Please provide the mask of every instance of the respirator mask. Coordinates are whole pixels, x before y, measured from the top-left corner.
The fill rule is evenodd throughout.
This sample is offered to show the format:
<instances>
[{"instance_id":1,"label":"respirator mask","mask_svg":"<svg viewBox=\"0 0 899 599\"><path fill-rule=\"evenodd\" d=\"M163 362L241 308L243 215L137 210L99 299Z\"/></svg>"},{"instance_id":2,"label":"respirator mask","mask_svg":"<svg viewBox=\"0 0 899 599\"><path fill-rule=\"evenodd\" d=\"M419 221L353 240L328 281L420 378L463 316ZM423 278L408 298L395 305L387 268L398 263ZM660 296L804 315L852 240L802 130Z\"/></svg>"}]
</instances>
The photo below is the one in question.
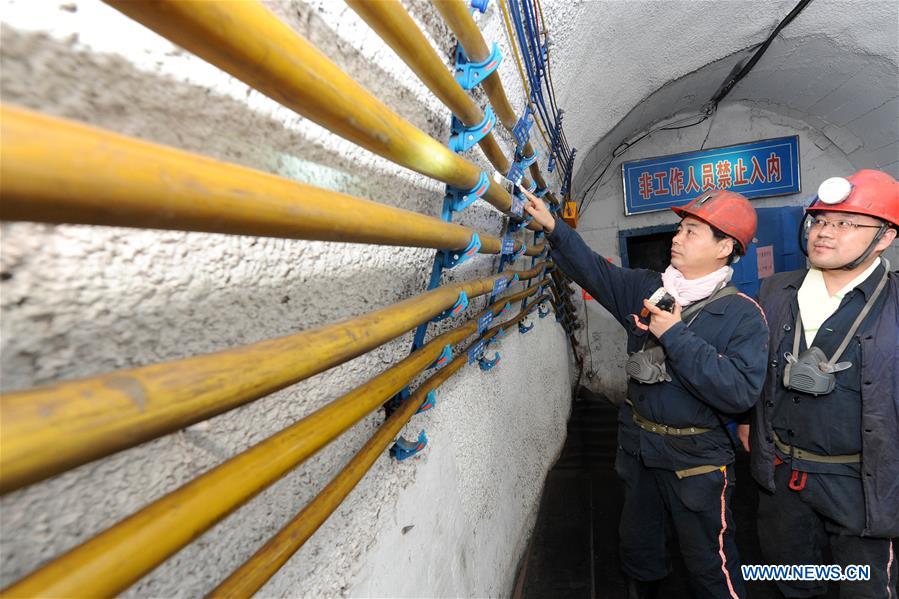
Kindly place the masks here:
<instances>
[{"instance_id":1,"label":"respirator mask","mask_svg":"<svg viewBox=\"0 0 899 599\"><path fill-rule=\"evenodd\" d=\"M837 362L883 289L887 281L890 265L886 259L881 257L885 270L880 282L853 323L851 327L832 357L829 360L820 348L813 346L799 354L800 336L803 332L801 314L797 314L792 350L783 354L786 361L783 378L783 385L788 389L816 396L826 395L832 392L836 384L835 374L853 367L851 362Z\"/></svg>"},{"instance_id":2,"label":"respirator mask","mask_svg":"<svg viewBox=\"0 0 899 599\"><path fill-rule=\"evenodd\" d=\"M654 344L647 348L648 338L642 349L630 355L625 366L625 370L628 377L640 383L647 384L653 384L672 381L671 377L667 372L664 348L660 345ZM737 293L737 288L726 285L704 300L691 305L680 314L682 319L688 327L692 324L704 306L719 298ZM663 287L654 292L648 300L652 304L666 311L673 312L675 300ZM649 313L645 308L641 315L645 317Z\"/></svg>"},{"instance_id":3,"label":"respirator mask","mask_svg":"<svg viewBox=\"0 0 899 599\"><path fill-rule=\"evenodd\" d=\"M664 350L661 346L655 346L649 349L645 349L634 353L629 356L625 366L626 374L631 378L640 383L647 384L653 384L671 381L671 377L667 373Z\"/></svg>"}]
</instances>

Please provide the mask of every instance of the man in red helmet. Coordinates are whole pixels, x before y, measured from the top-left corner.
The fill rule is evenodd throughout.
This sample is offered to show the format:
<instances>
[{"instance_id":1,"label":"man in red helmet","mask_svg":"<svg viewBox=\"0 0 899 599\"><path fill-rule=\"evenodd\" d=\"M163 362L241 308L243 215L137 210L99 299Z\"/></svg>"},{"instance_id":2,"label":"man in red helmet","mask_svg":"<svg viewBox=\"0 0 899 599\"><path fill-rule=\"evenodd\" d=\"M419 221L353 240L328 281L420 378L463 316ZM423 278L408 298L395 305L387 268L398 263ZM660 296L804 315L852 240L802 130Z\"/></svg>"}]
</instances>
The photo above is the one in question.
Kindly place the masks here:
<instances>
[{"instance_id":1,"label":"man in red helmet","mask_svg":"<svg viewBox=\"0 0 899 599\"><path fill-rule=\"evenodd\" d=\"M893 242L899 226L899 183L886 173L863 169L850 177L827 179L807 211L801 230L810 265L810 269L777 274L764 280L758 297L770 324L770 365L762 399L753 411L750 449L753 476L763 488L759 502L758 528L761 545L769 564L825 564L870 566L870 581L840 583L840 597L867 598L896 598L896 551L891 537L899 537L899 276L880 254ZM811 597L826 593L826 580L777 582L786 597Z\"/></svg>"},{"instance_id":2,"label":"man in red helmet","mask_svg":"<svg viewBox=\"0 0 899 599\"><path fill-rule=\"evenodd\" d=\"M735 598L745 596L730 507L734 478L734 446L724 424L756 403L765 376L768 332L761 309L729 283L733 271L728 265L746 250L756 231L756 213L746 198L731 191L710 191L674 211L683 218L671 246L671 265L664 273L617 267L590 249L579 235L562 220L555 220L542 201L528 194L526 209L545 230L555 263L605 307L627 330L628 400L620 409L616 469L626 488L619 533L621 564L629 585L629 598L659 596L659 582L671 572L666 550L667 530L674 528L697 598Z\"/></svg>"}]
</instances>

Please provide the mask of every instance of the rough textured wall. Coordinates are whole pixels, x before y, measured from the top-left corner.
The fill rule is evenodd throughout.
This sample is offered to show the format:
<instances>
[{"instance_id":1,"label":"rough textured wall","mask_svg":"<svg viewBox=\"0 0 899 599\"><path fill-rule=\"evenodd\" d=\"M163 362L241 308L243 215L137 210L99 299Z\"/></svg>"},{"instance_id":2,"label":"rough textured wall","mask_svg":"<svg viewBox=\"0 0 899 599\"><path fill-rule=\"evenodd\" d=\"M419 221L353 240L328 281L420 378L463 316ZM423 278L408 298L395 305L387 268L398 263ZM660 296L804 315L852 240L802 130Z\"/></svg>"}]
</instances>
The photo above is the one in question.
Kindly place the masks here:
<instances>
[{"instance_id":1,"label":"rough textured wall","mask_svg":"<svg viewBox=\"0 0 899 599\"><path fill-rule=\"evenodd\" d=\"M2 388L6 391L214 351L308 329L385 306L425 291L433 250L95 227L2 224ZM566 338L552 319L534 319L535 329L523 337L513 331L499 346L503 362L488 374L467 366L437 392L437 409L414 418L405 434L410 438L425 428L431 443L423 455L398 465L384 455L344 504L261 592L262 596L450 596L506 595L534 518L544 474L563 442L572 375ZM439 215L444 187L345 142L98 2L7 2L2 5L2 101L431 215ZM150 502L359 385L409 353L410 334L353 361L219 417L80 468L3 498L0 582L4 586ZM298 512L361 446L384 417L377 412L187 547L125 593L130 596L202 596ZM449 114L344 3L322 0L315 2L270 2L266 5L391 107L440 141L448 138ZM446 58L453 40L429 4L415 1L408 7ZM505 222L492 207L478 202L457 221L497 235ZM449 280L484 277L497 269L497 257L480 256L449 274ZM507 63L503 74L514 105L521 106L521 88ZM486 164L477 148L468 157ZM486 20L496 29L495 11ZM528 268L529 258L512 267Z\"/></svg>"},{"instance_id":2,"label":"rough textured wall","mask_svg":"<svg viewBox=\"0 0 899 599\"><path fill-rule=\"evenodd\" d=\"M768 207L801 204L814 194L819 183L832 175L852 173L855 169L844 152L819 131L792 113L788 116L771 110L770 106L741 102L721 105L714 119L690 128L672 131L658 131L630 149L624 156L613 161L601 184L593 189L587 198L589 205L579 220L578 231L595 251L621 265L618 230L677 223L677 217L669 210L629 216L624 216L621 171L621 162L694 150L701 146L714 147L730 145L747 141L791 135L799 135L802 192L794 195L752 200L755 207ZM589 386L621 399L626 391L626 376L624 372L626 335L620 325L595 300L586 304L592 358L588 355L587 363L597 375L588 381ZM894 243L886 254L894 265L899 263L899 243ZM578 301L580 312L585 309L584 303Z\"/></svg>"}]
</instances>

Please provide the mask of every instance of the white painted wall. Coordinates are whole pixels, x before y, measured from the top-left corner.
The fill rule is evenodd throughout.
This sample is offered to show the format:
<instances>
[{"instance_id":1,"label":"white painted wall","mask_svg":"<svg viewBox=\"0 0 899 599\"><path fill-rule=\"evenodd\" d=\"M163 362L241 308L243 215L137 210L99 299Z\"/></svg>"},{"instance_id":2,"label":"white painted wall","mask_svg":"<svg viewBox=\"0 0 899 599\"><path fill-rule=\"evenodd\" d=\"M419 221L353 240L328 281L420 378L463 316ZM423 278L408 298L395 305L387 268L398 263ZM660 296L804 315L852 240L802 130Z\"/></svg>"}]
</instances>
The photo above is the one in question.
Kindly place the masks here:
<instances>
[{"instance_id":1,"label":"white painted wall","mask_svg":"<svg viewBox=\"0 0 899 599\"><path fill-rule=\"evenodd\" d=\"M385 306L425 291L434 251L426 250L97 227L2 224L2 388L7 391L223 349L308 329ZM262 591L261 596L495 596L507 594L535 516L544 474L560 450L570 403L571 362L564 333L552 318L534 319L535 328L524 337L513 331L499 346L503 362L488 374L467 366L437 392L437 409L415 417L405 434L412 438L425 428L431 444L421 456L398 465L385 455L335 514ZM96 0L31 2L7 0L2 4L2 101L432 215L439 215L444 187L394 165L340 139L162 39ZM143 506L366 381L409 353L410 334L362 357L234 411L7 496L1 499L0 585L6 585ZM200 597L240 564L305 505L367 439L384 418L377 412L125 592L127 596ZM344 3L321 0L310 2L268 2L271 9L407 119L442 141L448 138L449 114ZM413 2L410 9L446 57L453 40L429 4ZM491 206L475 205L458 222L498 235L504 222ZM448 278L471 279L495 272L497 258L481 255ZM522 106L521 88L506 64L504 78L514 105ZM478 149L470 157L484 163ZM528 268L529 258L512 268Z\"/></svg>"}]
</instances>

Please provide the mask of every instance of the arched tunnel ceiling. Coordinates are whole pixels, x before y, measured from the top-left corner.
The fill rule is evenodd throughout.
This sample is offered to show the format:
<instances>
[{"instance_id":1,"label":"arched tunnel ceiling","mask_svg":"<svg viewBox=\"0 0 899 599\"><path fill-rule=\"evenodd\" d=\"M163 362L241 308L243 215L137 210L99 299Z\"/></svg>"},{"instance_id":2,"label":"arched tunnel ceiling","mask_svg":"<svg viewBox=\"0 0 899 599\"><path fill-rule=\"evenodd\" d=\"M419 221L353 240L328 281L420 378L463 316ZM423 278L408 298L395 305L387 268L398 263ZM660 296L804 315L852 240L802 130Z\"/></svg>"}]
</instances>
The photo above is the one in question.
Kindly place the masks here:
<instances>
[{"instance_id":1,"label":"arched tunnel ceiling","mask_svg":"<svg viewBox=\"0 0 899 599\"><path fill-rule=\"evenodd\" d=\"M749 55L794 7L798 0L666 1L543 1L551 42L553 75L559 106L566 111L564 128L570 145L579 149L574 178L575 195L620 142L675 114L701 110L737 62ZM896 143L899 120L899 3L895 0L814 0L778 36L749 75L732 90L725 101L759 102L774 110L798 114L854 158L870 166L886 166L899 159Z\"/></svg>"}]
</instances>

